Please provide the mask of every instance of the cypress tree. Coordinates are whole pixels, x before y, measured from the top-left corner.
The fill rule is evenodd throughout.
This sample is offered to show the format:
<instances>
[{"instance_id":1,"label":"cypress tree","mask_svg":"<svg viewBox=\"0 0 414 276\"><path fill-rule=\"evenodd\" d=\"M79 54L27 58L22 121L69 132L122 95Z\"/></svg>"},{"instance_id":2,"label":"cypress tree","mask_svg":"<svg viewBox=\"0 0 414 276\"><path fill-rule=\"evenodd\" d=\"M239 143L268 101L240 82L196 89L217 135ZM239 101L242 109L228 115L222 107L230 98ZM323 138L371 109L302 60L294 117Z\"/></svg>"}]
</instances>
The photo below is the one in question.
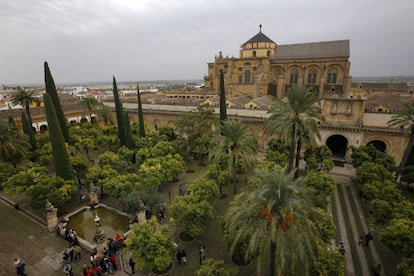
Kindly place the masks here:
<instances>
[{"instance_id":1,"label":"cypress tree","mask_svg":"<svg viewBox=\"0 0 414 276\"><path fill-rule=\"evenodd\" d=\"M126 144L124 145L130 149L132 149L133 145L133 138L131 128L130 121L128 113L129 112L123 111L124 118L125 132Z\"/></svg>"},{"instance_id":2,"label":"cypress tree","mask_svg":"<svg viewBox=\"0 0 414 276\"><path fill-rule=\"evenodd\" d=\"M23 131L27 136L28 134L30 145L31 143L31 151L35 151L37 148L37 146L32 126L30 125L29 121L26 116L25 112L22 112L21 115L21 119Z\"/></svg>"},{"instance_id":3,"label":"cypress tree","mask_svg":"<svg viewBox=\"0 0 414 276\"><path fill-rule=\"evenodd\" d=\"M224 73L222 69L220 72L220 88L219 92L220 100L220 124L221 124L227 119L226 104L225 86L224 79Z\"/></svg>"},{"instance_id":4,"label":"cypress tree","mask_svg":"<svg viewBox=\"0 0 414 276\"><path fill-rule=\"evenodd\" d=\"M59 125L53 103L48 93L44 93L44 101L46 117L48 124L48 129L50 141L51 141L53 158L55 166L56 176L61 177L66 180L74 180L74 175L72 165L70 161L69 156L66 149L65 143L61 129Z\"/></svg>"},{"instance_id":5,"label":"cypress tree","mask_svg":"<svg viewBox=\"0 0 414 276\"><path fill-rule=\"evenodd\" d=\"M145 137L145 131L144 122L142 106L141 98L139 89L139 85L137 82L137 87L138 105L139 129L139 136L141 137Z\"/></svg>"},{"instance_id":6,"label":"cypress tree","mask_svg":"<svg viewBox=\"0 0 414 276\"><path fill-rule=\"evenodd\" d=\"M60 102L55 84L53 77L49 69L48 64L47 62L44 62L45 82L46 93L49 95L54 107L57 118L59 125L60 128L65 141L69 144L70 144L70 138L69 133L66 122L65 116Z\"/></svg>"},{"instance_id":7,"label":"cypress tree","mask_svg":"<svg viewBox=\"0 0 414 276\"><path fill-rule=\"evenodd\" d=\"M115 76L113 76L113 90L114 98L116 113L118 129L121 147L126 145L126 139L125 122L123 112L122 103L121 103L119 98L117 86Z\"/></svg>"}]
</instances>

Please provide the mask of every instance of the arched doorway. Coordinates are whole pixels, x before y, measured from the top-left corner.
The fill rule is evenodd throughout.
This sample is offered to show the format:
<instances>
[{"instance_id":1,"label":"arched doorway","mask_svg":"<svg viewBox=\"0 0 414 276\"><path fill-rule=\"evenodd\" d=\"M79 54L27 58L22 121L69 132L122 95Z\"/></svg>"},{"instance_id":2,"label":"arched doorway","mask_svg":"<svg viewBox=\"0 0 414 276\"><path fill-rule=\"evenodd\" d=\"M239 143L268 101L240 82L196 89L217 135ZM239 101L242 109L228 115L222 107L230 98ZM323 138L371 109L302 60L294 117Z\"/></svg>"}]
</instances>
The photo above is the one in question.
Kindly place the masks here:
<instances>
[{"instance_id":1,"label":"arched doorway","mask_svg":"<svg viewBox=\"0 0 414 276\"><path fill-rule=\"evenodd\" d=\"M46 125L41 125L40 128L40 132L44 132L48 131L48 126Z\"/></svg>"},{"instance_id":2,"label":"arched doorway","mask_svg":"<svg viewBox=\"0 0 414 276\"><path fill-rule=\"evenodd\" d=\"M382 141L378 140L374 140L369 142L368 141L367 146L371 145L375 147L378 150L384 153L386 152L386 144Z\"/></svg>"},{"instance_id":3,"label":"arched doorway","mask_svg":"<svg viewBox=\"0 0 414 276\"><path fill-rule=\"evenodd\" d=\"M326 145L332 152L333 160L336 166L343 166L346 160L345 159L346 152L348 147L348 141L344 136L340 135L331 135L326 141Z\"/></svg>"}]
</instances>

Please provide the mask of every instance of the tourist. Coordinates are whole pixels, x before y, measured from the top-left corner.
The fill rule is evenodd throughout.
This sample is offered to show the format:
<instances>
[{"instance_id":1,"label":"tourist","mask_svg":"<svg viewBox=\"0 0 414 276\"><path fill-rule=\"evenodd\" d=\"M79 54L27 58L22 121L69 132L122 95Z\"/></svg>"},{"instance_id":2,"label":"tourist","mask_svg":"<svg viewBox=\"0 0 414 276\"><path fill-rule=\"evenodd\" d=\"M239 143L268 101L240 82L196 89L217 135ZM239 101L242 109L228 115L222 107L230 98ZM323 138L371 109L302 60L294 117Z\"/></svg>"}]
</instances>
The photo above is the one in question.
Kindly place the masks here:
<instances>
[{"instance_id":1,"label":"tourist","mask_svg":"<svg viewBox=\"0 0 414 276\"><path fill-rule=\"evenodd\" d=\"M181 260L183 264L186 264L187 260L186 252L183 250L182 249L180 254L181 256Z\"/></svg>"},{"instance_id":2,"label":"tourist","mask_svg":"<svg viewBox=\"0 0 414 276\"><path fill-rule=\"evenodd\" d=\"M133 257L130 257L129 262L129 264L131 268L132 274L135 274L135 263L132 258Z\"/></svg>"},{"instance_id":3,"label":"tourist","mask_svg":"<svg viewBox=\"0 0 414 276\"><path fill-rule=\"evenodd\" d=\"M373 275L378 276L381 274L381 264L376 264L372 265L371 269L373 273Z\"/></svg>"},{"instance_id":4,"label":"tourist","mask_svg":"<svg viewBox=\"0 0 414 276\"><path fill-rule=\"evenodd\" d=\"M88 268L86 264L84 264L82 270L84 276L87 276L87 272Z\"/></svg>"},{"instance_id":5,"label":"tourist","mask_svg":"<svg viewBox=\"0 0 414 276\"><path fill-rule=\"evenodd\" d=\"M101 276L102 274L102 268L99 264L99 266L97 266L95 270L96 274L96 276Z\"/></svg>"},{"instance_id":6,"label":"tourist","mask_svg":"<svg viewBox=\"0 0 414 276\"><path fill-rule=\"evenodd\" d=\"M63 257L62 257L65 263L68 263L69 261L69 259L70 257L67 249L65 249L63 253Z\"/></svg>"},{"instance_id":7,"label":"tourist","mask_svg":"<svg viewBox=\"0 0 414 276\"><path fill-rule=\"evenodd\" d=\"M345 248L343 244L341 244L339 250L340 254L343 255L345 254Z\"/></svg>"},{"instance_id":8,"label":"tourist","mask_svg":"<svg viewBox=\"0 0 414 276\"><path fill-rule=\"evenodd\" d=\"M110 258L110 263L111 261L114 270L117 270L117 264L116 266L117 260L115 255L112 255Z\"/></svg>"},{"instance_id":9,"label":"tourist","mask_svg":"<svg viewBox=\"0 0 414 276\"><path fill-rule=\"evenodd\" d=\"M70 261L71 263L74 259L74 248L71 244L67 250L69 255Z\"/></svg>"},{"instance_id":10,"label":"tourist","mask_svg":"<svg viewBox=\"0 0 414 276\"><path fill-rule=\"evenodd\" d=\"M17 275L22 276L26 276L25 271L25 263L21 260L17 258L16 258L13 263L13 265L16 269L16 271Z\"/></svg>"},{"instance_id":11,"label":"tourist","mask_svg":"<svg viewBox=\"0 0 414 276\"><path fill-rule=\"evenodd\" d=\"M178 250L176 256L179 266L181 263L182 257L181 252L182 251Z\"/></svg>"},{"instance_id":12,"label":"tourist","mask_svg":"<svg viewBox=\"0 0 414 276\"><path fill-rule=\"evenodd\" d=\"M93 276L94 272L92 267L88 267L86 271L86 276Z\"/></svg>"},{"instance_id":13,"label":"tourist","mask_svg":"<svg viewBox=\"0 0 414 276\"><path fill-rule=\"evenodd\" d=\"M358 239L358 245L360 246L362 243L364 239L361 235Z\"/></svg>"},{"instance_id":14,"label":"tourist","mask_svg":"<svg viewBox=\"0 0 414 276\"><path fill-rule=\"evenodd\" d=\"M201 265L203 261L206 257L206 251L204 245L200 245L200 258L199 262L200 260L200 265Z\"/></svg>"},{"instance_id":15,"label":"tourist","mask_svg":"<svg viewBox=\"0 0 414 276\"><path fill-rule=\"evenodd\" d=\"M74 248L74 258L75 260L79 259L80 261L81 257L81 247L79 245L75 245Z\"/></svg>"},{"instance_id":16,"label":"tourist","mask_svg":"<svg viewBox=\"0 0 414 276\"><path fill-rule=\"evenodd\" d=\"M112 274L113 272L113 266L112 262L108 261L106 263L106 267L109 274Z\"/></svg>"},{"instance_id":17,"label":"tourist","mask_svg":"<svg viewBox=\"0 0 414 276\"><path fill-rule=\"evenodd\" d=\"M365 243L366 248L367 247L369 246L369 242L373 239L373 237L370 231L365 235L364 239Z\"/></svg>"},{"instance_id":18,"label":"tourist","mask_svg":"<svg viewBox=\"0 0 414 276\"><path fill-rule=\"evenodd\" d=\"M63 269L63 271L65 274L66 275L72 276L73 274L72 269L72 265L71 267L70 263L66 263Z\"/></svg>"}]
</instances>

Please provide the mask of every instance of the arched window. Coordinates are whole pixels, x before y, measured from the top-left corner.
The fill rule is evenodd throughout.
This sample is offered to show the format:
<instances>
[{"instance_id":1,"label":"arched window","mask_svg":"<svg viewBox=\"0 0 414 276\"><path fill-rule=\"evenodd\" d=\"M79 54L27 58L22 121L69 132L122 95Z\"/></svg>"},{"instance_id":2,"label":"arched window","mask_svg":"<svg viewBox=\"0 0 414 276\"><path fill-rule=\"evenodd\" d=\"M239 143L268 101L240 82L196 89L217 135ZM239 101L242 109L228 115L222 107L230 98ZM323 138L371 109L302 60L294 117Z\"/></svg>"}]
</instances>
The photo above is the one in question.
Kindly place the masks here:
<instances>
[{"instance_id":1,"label":"arched window","mask_svg":"<svg viewBox=\"0 0 414 276\"><path fill-rule=\"evenodd\" d=\"M245 83L251 83L251 78L250 80L251 77L250 70L246 70L245 73Z\"/></svg>"},{"instance_id":2,"label":"arched window","mask_svg":"<svg viewBox=\"0 0 414 276\"><path fill-rule=\"evenodd\" d=\"M298 71L295 69L291 71L290 78L290 84L297 84L298 82Z\"/></svg>"},{"instance_id":3,"label":"arched window","mask_svg":"<svg viewBox=\"0 0 414 276\"><path fill-rule=\"evenodd\" d=\"M269 49L267 52L267 57L270 57L271 53L271 51Z\"/></svg>"},{"instance_id":4,"label":"arched window","mask_svg":"<svg viewBox=\"0 0 414 276\"><path fill-rule=\"evenodd\" d=\"M314 69L310 69L308 73L308 84L315 84L316 82L316 75L317 77L316 70Z\"/></svg>"},{"instance_id":5,"label":"arched window","mask_svg":"<svg viewBox=\"0 0 414 276\"><path fill-rule=\"evenodd\" d=\"M337 78L337 73L336 69L332 69L328 71L327 78L327 83L330 84L336 84Z\"/></svg>"}]
</instances>

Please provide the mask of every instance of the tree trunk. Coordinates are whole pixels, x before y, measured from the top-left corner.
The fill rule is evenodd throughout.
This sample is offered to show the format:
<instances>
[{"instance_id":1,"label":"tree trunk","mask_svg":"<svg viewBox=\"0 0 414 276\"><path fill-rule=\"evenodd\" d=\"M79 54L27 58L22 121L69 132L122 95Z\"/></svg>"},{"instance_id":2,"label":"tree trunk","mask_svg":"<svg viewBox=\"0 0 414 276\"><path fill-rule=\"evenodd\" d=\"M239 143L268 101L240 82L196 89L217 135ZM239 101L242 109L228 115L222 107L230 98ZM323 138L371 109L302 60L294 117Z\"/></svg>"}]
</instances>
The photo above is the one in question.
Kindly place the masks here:
<instances>
[{"instance_id":1,"label":"tree trunk","mask_svg":"<svg viewBox=\"0 0 414 276\"><path fill-rule=\"evenodd\" d=\"M270 268L269 273L270 271L270 276L274 276L275 274L275 269L276 251L276 243L272 241L271 240L270 251Z\"/></svg>"},{"instance_id":2,"label":"tree trunk","mask_svg":"<svg viewBox=\"0 0 414 276\"><path fill-rule=\"evenodd\" d=\"M234 189L234 194L238 193L237 192L237 182L236 175L237 177L236 172L236 158L234 153L232 151L232 177Z\"/></svg>"},{"instance_id":3,"label":"tree trunk","mask_svg":"<svg viewBox=\"0 0 414 276\"><path fill-rule=\"evenodd\" d=\"M397 182L403 169L405 165L411 152L414 142L414 126L412 126L410 130L411 131L409 141L405 150L402 158L396 170L395 177L395 178Z\"/></svg>"},{"instance_id":4,"label":"tree trunk","mask_svg":"<svg viewBox=\"0 0 414 276\"><path fill-rule=\"evenodd\" d=\"M294 163L295 155L295 146L296 136L295 138L296 132L296 124L293 124L291 132L291 136L290 151L289 161L288 168L287 172L289 173L292 171Z\"/></svg>"},{"instance_id":5,"label":"tree trunk","mask_svg":"<svg viewBox=\"0 0 414 276\"><path fill-rule=\"evenodd\" d=\"M30 110L30 106L27 104L25 107L27 116L28 118L29 123L31 128L33 127L32 124L32 118Z\"/></svg>"},{"instance_id":6,"label":"tree trunk","mask_svg":"<svg viewBox=\"0 0 414 276\"><path fill-rule=\"evenodd\" d=\"M295 171L294 178L298 178L299 176L299 171L300 155L301 151L302 141L301 139L298 139L296 149L295 167L296 170Z\"/></svg>"}]
</instances>

